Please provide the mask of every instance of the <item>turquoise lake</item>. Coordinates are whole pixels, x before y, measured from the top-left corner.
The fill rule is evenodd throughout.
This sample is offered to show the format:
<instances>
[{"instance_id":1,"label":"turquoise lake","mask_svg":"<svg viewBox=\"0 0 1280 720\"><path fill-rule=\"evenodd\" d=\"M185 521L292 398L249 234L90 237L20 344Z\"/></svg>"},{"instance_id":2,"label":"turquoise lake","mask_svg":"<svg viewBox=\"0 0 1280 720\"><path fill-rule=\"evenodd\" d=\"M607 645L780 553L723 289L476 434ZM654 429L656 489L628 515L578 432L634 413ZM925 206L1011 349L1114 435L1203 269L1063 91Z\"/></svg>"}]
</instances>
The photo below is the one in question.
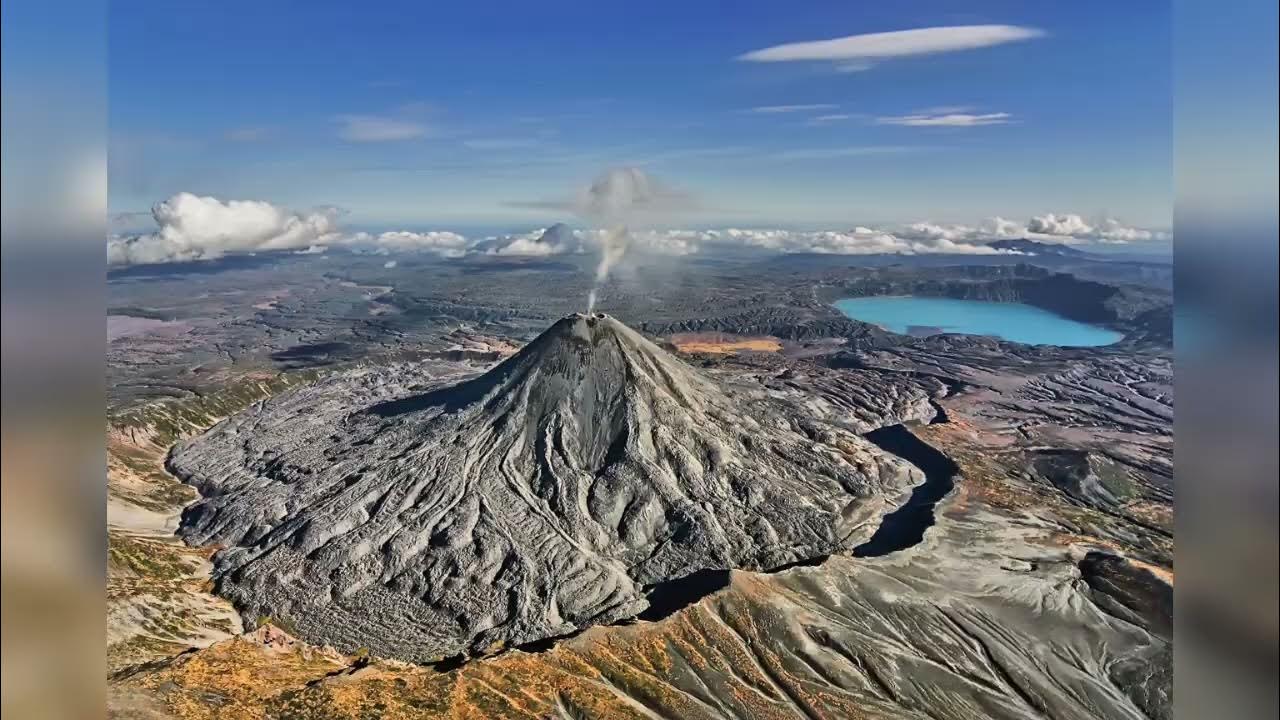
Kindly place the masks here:
<instances>
[{"instance_id":1,"label":"turquoise lake","mask_svg":"<svg viewBox=\"0 0 1280 720\"><path fill-rule=\"evenodd\" d=\"M903 296L899 297L871 297L844 299L834 302L835 307L849 318L874 324L896 333L916 335L926 335L941 332L993 336L1023 344L1069 346L1103 346L1119 341L1124 335L1113 330L1068 319L1037 307L1024 304Z\"/></svg>"}]
</instances>

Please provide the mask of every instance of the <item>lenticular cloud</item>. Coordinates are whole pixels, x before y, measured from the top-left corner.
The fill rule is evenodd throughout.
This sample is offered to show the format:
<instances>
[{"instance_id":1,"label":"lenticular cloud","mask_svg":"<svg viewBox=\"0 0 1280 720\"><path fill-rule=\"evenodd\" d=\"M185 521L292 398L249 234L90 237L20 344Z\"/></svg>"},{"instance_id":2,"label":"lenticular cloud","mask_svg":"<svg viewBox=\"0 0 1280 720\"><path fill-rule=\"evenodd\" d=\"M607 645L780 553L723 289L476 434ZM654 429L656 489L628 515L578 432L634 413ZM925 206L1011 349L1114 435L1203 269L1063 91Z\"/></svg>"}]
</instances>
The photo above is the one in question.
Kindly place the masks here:
<instances>
[{"instance_id":1,"label":"lenticular cloud","mask_svg":"<svg viewBox=\"0 0 1280 720\"><path fill-rule=\"evenodd\" d=\"M757 62L824 61L843 62L846 70L865 69L875 62L896 58L969 50L1028 40L1043 36L1043 31L1035 28L1004 25L970 25L921 28L897 31L862 34L824 40L788 43L752 51L739 56L739 60Z\"/></svg>"}]
</instances>

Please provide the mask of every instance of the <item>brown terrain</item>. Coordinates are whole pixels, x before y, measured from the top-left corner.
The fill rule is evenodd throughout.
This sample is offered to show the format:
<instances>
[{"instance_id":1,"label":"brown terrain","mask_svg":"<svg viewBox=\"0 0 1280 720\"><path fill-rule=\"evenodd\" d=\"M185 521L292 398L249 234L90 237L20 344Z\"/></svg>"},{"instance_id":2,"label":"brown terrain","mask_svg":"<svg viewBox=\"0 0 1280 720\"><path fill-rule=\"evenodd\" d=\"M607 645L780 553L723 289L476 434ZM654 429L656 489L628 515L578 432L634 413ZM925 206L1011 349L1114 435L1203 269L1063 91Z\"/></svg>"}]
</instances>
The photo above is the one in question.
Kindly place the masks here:
<instances>
[{"instance_id":1,"label":"brown terrain","mask_svg":"<svg viewBox=\"0 0 1280 720\"><path fill-rule=\"evenodd\" d=\"M1113 552L1171 586L1172 568L1139 558L1171 557L1166 547L1133 546L1089 527L1105 527L1092 509L1066 505L1024 471L1023 451L1005 427L981 417L989 407L962 395L941 400L948 422L912 428L915 434L953 459L962 469L954 491L939 505L938 524L917 547L882 558L833 557L818 565L771 574L732 571L727 586L660 620L593 628L535 651L504 650L458 665L421 666L307 645L267 618L245 633L206 607L224 602L206 593L207 553L160 538L154 524L122 523L113 529L111 575L115 607L152 611L157 618L182 618L173 628L156 619L131 625L112 646L111 706L114 717L169 718L549 718L897 718L1026 717L1055 706L1053 717L1130 716L1114 709L1138 706L1159 717L1160 702L1140 694L1121 699L1089 675L1090 654L1111 651L1073 639L1080 612L1091 623L1113 623L1081 598L1076 563L1090 551ZM165 444L200 428L225 413L212 413L181 427L113 428L112 493L152 502L159 518L189 497L162 469ZM1161 651L1164 645L1127 626L1113 629L1122 666ZM701 348L776 349L776 340L672 340L684 352L707 352ZM991 597L1000 586L1041 598L1040 609L1025 617ZM236 396L240 405L276 388L268 383ZM1166 519L1167 506L1157 502L1141 516ZM1068 649L1041 656L1056 641Z\"/></svg>"},{"instance_id":2,"label":"brown terrain","mask_svg":"<svg viewBox=\"0 0 1280 720\"><path fill-rule=\"evenodd\" d=\"M742 351L761 352L779 352L784 347L779 339L771 337L749 337L737 336L724 333L683 333L672 335L669 339L676 349L684 353L732 354Z\"/></svg>"}]
</instances>

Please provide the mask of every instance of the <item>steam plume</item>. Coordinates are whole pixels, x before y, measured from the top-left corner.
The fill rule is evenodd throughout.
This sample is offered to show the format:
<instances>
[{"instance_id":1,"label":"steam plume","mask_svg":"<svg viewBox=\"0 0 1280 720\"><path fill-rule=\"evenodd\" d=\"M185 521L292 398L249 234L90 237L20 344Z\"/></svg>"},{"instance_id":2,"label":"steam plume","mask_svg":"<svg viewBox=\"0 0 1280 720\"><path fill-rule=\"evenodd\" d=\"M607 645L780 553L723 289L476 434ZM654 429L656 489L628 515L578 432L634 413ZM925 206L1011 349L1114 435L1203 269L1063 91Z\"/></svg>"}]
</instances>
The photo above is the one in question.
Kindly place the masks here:
<instances>
[{"instance_id":1,"label":"steam plume","mask_svg":"<svg viewBox=\"0 0 1280 720\"><path fill-rule=\"evenodd\" d=\"M607 279L611 269L625 254L631 239L629 232L625 226L619 226L606 232L602 240L600 252L600 257L595 276L595 284L588 296L588 313L593 311L597 298L599 288Z\"/></svg>"},{"instance_id":2,"label":"steam plume","mask_svg":"<svg viewBox=\"0 0 1280 720\"><path fill-rule=\"evenodd\" d=\"M607 280L611 269L624 257L632 241L627 225L647 221L651 222L660 216L689 206L688 198L663 186L641 170L632 167L609 169L579 195L575 203L575 212L584 218L610 228L603 235L594 285L588 296L588 312L593 311L601 287Z\"/></svg>"}]
</instances>

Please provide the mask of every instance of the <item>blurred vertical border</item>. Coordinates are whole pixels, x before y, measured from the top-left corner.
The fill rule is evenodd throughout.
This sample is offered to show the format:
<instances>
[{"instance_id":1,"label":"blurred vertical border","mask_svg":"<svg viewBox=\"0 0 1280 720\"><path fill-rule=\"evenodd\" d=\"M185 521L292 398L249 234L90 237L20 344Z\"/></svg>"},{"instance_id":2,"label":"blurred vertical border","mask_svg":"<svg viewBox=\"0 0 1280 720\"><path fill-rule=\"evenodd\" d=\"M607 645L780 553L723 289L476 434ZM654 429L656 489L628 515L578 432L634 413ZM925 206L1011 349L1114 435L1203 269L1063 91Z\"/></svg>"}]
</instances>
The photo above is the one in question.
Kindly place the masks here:
<instances>
[{"instance_id":1,"label":"blurred vertical border","mask_svg":"<svg viewBox=\"0 0 1280 720\"><path fill-rule=\"evenodd\" d=\"M3 0L0 38L3 121L2 136L2 321L3 355L2 408L2 570L0 596L4 718L88 718L104 716L104 619L105 489L103 396L106 168L106 8L103 0Z\"/></svg>"},{"instance_id":2,"label":"blurred vertical border","mask_svg":"<svg viewBox=\"0 0 1280 720\"><path fill-rule=\"evenodd\" d=\"M104 258L107 150L107 6L100 0L3 0L0 39L3 119L2 194L3 479L0 596L4 718L84 718L105 716L103 651L105 471L103 458ZM1280 524L1278 468L1277 291L1277 133L1277 12L1275 0L1174 0L1174 23L1177 346L1177 562L1175 696L1178 717L1276 718Z\"/></svg>"},{"instance_id":3,"label":"blurred vertical border","mask_svg":"<svg viewBox=\"0 0 1280 720\"><path fill-rule=\"evenodd\" d=\"M1277 164L1277 5L1275 0L1235 0L1219 2L1177 0L1174 5L1175 149L1175 384L1176 388L1175 453L1176 490L1175 707L1179 717L1277 718L1278 497L1277 420Z\"/></svg>"}]
</instances>

